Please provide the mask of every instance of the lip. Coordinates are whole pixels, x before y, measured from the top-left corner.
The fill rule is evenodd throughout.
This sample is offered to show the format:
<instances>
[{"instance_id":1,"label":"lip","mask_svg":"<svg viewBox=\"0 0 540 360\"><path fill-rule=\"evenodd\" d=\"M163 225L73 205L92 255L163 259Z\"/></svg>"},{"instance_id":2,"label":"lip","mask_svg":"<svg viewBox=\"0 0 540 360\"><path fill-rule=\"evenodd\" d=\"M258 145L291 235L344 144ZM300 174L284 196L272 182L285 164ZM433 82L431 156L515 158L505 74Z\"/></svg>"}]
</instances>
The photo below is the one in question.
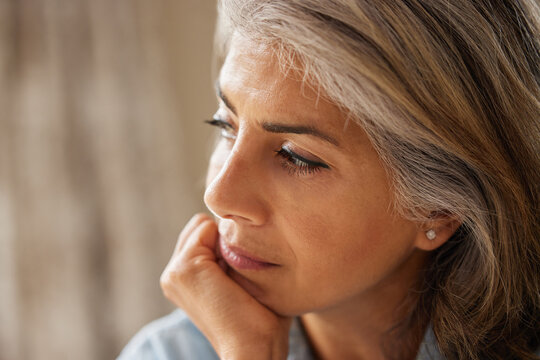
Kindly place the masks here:
<instances>
[{"instance_id":1,"label":"lip","mask_svg":"<svg viewBox=\"0 0 540 360\"><path fill-rule=\"evenodd\" d=\"M267 269L278 266L277 264L270 263L263 260L237 247L228 245L221 238L219 242L221 255L227 264L233 268L240 270L260 270Z\"/></svg>"}]
</instances>

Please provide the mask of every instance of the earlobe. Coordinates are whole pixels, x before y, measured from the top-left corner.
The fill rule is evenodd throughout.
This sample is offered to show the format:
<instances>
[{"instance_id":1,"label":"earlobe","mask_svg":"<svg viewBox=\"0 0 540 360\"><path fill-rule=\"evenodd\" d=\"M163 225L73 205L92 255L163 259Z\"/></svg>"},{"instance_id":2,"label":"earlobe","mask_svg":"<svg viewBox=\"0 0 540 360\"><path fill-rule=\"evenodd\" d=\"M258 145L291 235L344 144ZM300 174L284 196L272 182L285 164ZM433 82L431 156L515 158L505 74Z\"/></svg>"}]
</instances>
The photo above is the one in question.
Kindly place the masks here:
<instances>
[{"instance_id":1,"label":"earlobe","mask_svg":"<svg viewBox=\"0 0 540 360\"><path fill-rule=\"evenodd\" d=\"M436 236L436 231L433 229L429 229L431 230L426 231L426 237L430 240L435 240Z\"/></svg>"},{"instance_id":2,"label":"earlobe","mask_svg":"<svg viewBox=\"0 0 540 360\"><path fill-rule=\"evenodd\" d=\"M462 223L456 217L449 215L443 215L432 219L419 227L416 236L415 243L416 247L422 250L429 251L434 250L441 246L448 241L457 230Z\"/></svg>"}]
</instances>

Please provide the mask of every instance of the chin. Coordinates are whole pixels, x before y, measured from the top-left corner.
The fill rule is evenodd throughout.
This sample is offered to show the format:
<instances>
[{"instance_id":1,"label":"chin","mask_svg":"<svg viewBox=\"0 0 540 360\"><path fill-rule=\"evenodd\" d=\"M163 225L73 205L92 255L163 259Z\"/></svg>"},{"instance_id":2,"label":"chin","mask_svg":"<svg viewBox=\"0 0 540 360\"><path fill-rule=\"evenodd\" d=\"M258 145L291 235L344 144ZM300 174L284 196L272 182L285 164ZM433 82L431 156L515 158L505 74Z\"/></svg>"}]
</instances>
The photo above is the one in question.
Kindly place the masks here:
<instances>
[{"instance_id":1,"label":"chin","mask_svg":"<svg viewBox=\"0 0 540 360\"><path fill-rule=\"evenodd\" d=\"M302 308L298 306L282 296L279 296L279 300L270 296L266 298L256 298L260 303L264 305L276 314L283 317L296 317L311 311L308 309Z\"/></svg>"},{"instance_id":2,"label":"chin","mask_svg":"<svg viewBox=\"0 0 540 360\"><path fill-rule=\"evenodd\" d=\"M229 276L259 302L278 315L285 317L294 317L312 311L301 306L299 306L290 294L283 294L278 291L274 291L270 288L264 288L233 270L229 270Z\"/></svg>"}]
</instances>

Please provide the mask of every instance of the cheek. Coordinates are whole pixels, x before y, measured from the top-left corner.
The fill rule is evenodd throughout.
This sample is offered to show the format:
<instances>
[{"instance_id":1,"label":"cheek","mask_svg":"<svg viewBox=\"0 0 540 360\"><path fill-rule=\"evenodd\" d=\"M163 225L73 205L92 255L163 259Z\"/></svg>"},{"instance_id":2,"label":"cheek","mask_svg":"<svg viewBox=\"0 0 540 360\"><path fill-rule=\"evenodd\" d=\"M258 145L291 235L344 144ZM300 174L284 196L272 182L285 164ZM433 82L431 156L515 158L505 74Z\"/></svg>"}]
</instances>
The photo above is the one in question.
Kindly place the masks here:
<instances>
[{"instance_id":1,"label":"cheek","mask_svg":"<svg viewBox=\"0 0 540 360\"><path fill-rule=\"evenodd\" d=\"M355 260L373 255L379 251L389 241L393 220L389 207L389 200L383 191L379 191L371 185L370 191L362 192L356 191L356 196L351 196L354 192L348 187L340 188L334 187L316 192L325 196L318 196L298 192L294 202L288 203L289 209L282 212L289 214L283 220L288 222L286 226L296 235L290 240L292 249L300 258L303 253L320 265L343 260Z\"/></svg>"},{"instance_id":2,"label":"cheek","mask_svg":"<svg viewBox=\"0 0 540 360\"><path fill-rule=\"evenodd\" d=\"M415 231L414 225L395 216L389 210L388 199L383 192L370 191L353 198L346 196L333 196L329 193L309 205L304 201L304 206L296 205L294 221L287 224L289 231L289 245L295 260L295 287L309 297L318 297L321 307L365 291L374 286L386 277L407 257L411 250ZM348 191L342 194L352 193Z\"/></svg>"},{"instance_id":3,"label":"cheek","mask_svg":"<svg viewBox=\"0 0 540 360\"><path fill-rule=\"evenodd\" d=\"M352 222L344 216L340 219L330 212L325 216L314 215L308 219L301 220L299 225L296 225L294 230L295 236L291 238L298 241L290 244L298 260L299 270L307 276L312 276L315 271L319 272L318 276L329 276L346 268L355 268L364 263L366 259L372 259L377 253L383 244L376 236L380 227L380 223L369 217L364 217L357 215L357 222Z\"/></svg>"}]
</instances>

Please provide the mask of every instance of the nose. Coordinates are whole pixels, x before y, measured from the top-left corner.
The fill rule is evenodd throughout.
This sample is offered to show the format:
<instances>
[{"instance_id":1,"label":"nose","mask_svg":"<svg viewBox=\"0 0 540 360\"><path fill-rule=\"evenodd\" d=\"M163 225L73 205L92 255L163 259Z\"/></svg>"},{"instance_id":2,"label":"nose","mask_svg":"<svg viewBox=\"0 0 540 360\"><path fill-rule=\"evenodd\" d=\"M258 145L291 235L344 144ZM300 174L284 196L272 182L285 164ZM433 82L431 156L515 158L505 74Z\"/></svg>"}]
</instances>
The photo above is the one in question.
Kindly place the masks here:
<instances>
[{"instance_id":1,"label":"nose","mask_svg":"<svg viewBox=\"0 0 540 360\"><path fill-rule=\"evenodd\" d=\"M267 219L268 211L264 198L265 184L265 170L260 164L265 162L258 161L257 157L256 143L252 140L245 141L239 137L226 157L225 161L220 164L218 159L224 154L213 154L208 177L209 181L204 196L204 201L209 210L219 218L228 219L254 226L259 226L265 223ZM214 152L225 151L218 146Z\"/></svg>"}]
</instances>

